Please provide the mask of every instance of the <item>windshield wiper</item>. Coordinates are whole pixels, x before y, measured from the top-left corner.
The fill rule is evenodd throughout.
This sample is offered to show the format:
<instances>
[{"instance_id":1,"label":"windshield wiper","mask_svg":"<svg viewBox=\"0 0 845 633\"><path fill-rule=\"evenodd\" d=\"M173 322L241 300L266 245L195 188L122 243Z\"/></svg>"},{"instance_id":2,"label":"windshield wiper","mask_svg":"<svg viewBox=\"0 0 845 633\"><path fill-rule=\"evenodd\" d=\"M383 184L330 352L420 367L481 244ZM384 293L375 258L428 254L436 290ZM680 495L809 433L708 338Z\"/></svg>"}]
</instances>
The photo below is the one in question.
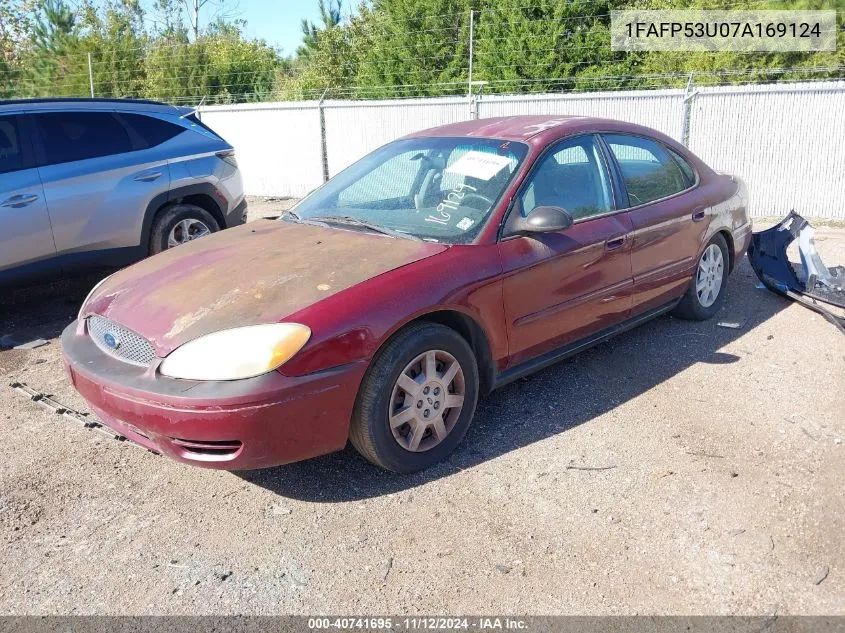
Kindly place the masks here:
<instances>
[{"instance_id":1,"label":"windshield wiper","mask_svg":"<svg viewBox=\"0 0 845 633\"><path fill-rule=\"evenodd\" d=\"M320 220L304 219L297 214L293 211L289 211L278 218L285 220L290 221L301 224L305 224L324 227L328 227L328 224Z\"/></svg>"},{"instance_id":2,"label":"windshield wiper","mask_svg":"<svg viewBox=\"0 0 845 633\"><path fill-rule=\"evenodd\" d=\"M328 223L343 224L363 227L389 236L417 241L422 241L420 238L414 235L395 230L381 225L349 216L344 216L334 215L332 216L320 216L301 221L311 221L317 223Z\"/></svg>"}]
</instances>

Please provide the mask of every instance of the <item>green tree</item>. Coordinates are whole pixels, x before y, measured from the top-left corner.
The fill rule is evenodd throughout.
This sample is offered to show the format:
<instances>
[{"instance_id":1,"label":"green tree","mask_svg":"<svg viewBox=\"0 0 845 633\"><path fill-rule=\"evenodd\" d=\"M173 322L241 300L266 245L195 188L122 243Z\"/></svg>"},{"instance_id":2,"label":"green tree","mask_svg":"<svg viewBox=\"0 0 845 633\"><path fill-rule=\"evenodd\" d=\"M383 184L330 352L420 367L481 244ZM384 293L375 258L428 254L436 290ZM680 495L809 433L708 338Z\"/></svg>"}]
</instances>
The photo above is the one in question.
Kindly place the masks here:
<instances>
[{"instance_id":1,"label":"green tree","mask_svg":"<svg viewBox=\"0 0 845 633\"><path fill-rule=\"evenodd\" d=\"M492 6L479 12L475 78L490 81L489 90L493 92L538 92L580 89L596 90L608 87L615 80L605 79L626 74L629 70L629 62L624 53L610 51L609 17L610 3L579 0L540 0L529 7L519 0L499 0Z\"/></svg>"},{"instance_id":2,"label":"green tree","mask_svg":"<svg viewBox=\"0 0 845 633\"><path fill-rule=\"evenodd\" d=\"M112 0L98 8L87 0L82 6L79 24L79 50L84 50L87 64L87 53L91 53L94 81L95 95L109 97L136 97L141 95L145 82L145 50L150 40L144 30L144 12L137 0Z\"/></svg>"},{"instance_id":3,"label":"green tree","mask_svg":"<svg viewBox=\"0 0 845 633\"><path fill-rule=\"evenodd\" d=\"M35 10L35 16L30 36L30 44L27 56L23 60L24 70L22 81L22 89L36 96L75 96L87 93L84 88L87 84L87 62L80 57L79 41L76 16L64 0L40 0Z\"/></svg>"},{"instance_id":4,"label":"green tree","mask_svg":"<svg viewBox=\"0 0 845 633\"><path fill-rule=\"evenodd\" d=\"M301 27L303 38L303 43L297 48L296 53L300 59L307 59L312 53L317 51L319 47L319 41L322 34L339 26L342 18L341 13L341 0L328 0L328 5L326 0L318 0L318 9L320 16L320 24L316 24L307 19L303 19L301 23Z\"/></svg>"},{"instance_id":5,"label":"green tree","mask_svg":"<svg viewBox=\"0 0 845 633\"><path fill-rule=\"evenodd\" d=\"M204 97L210 103L224 103L265 99L272 93L276 74L280 65L280 57L277 51L261 40L245 40L237 25L219 22L212 25L193 42L182 36L176 36L151 46L144 63L146 74L144 96L176 102L197 102Z\"/></svg>"},{"instance_id":6,"label":"green tree","mask_svg":"<svg viewBox=\"0 0 845 633\"><path fill-rule=\"evenodd\" d=\"M362 6L360 31L366 44L362 45L356 80L358 84L365 87L363 96L376 96L395 97L460 93L465 91L468 77L469 25L470 0L374 0L371 6Z\"/></svg>"},{"instance_id":7,"label":"green tree","mask_svg":"<svg viewBox=\"0 0 845 633\"><path fill-rule=\"evenodd\" d=\"M20 81L22 73L21 61L27 40L30 36L32 25L29 16L29 8L26 3L21 0L0 0L0 98L14 97L20 89Z\"/></svg>"},{"instance_id":8,"label":"green tree","mask_svg":"<svg viewBox=\"0 0 845 633\"><path fill-rule=\"evenodd\" d=\"M297 50L296 57L285 64L283 70L277 73L274 93L278 99L309 99L318 98L328 90L341 90L354 83L359 52L356 43L358 43L360 19L353 19L346 25L341 25L342 19L339 0L334 4L329 0L329 5L322 0L318 0L320 15L320 25L304 19L302 23L303 43Z\"/></svg>"}]
</instances>

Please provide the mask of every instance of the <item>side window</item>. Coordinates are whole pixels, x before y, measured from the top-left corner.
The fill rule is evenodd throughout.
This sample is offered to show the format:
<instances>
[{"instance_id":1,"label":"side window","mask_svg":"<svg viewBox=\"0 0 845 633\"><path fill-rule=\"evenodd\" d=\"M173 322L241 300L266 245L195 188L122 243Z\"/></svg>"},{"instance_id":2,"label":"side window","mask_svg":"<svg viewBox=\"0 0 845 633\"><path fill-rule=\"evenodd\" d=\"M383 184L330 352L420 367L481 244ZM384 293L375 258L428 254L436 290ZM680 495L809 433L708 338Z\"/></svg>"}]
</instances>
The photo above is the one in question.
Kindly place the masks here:
<instances>
[{"instance_id":1,"label":"side window","mask_svg":"<svg viewBox=\"0 0 845 633\"><path fill-rule=\"evenodd\" d=\"M21 170L24 166L23 155L23 150L16 117L10 117L0 117L0 174Z\"/></svg>"},{"instance_id":2,"label":"side window","mask_svg":"<svg viewBox=\"0 0 845 633\"><path fill-rule=\"evenodd\" d=\"M143 141L145 147L154 147L163 143L186 131L186 129L178 125L156 118L144 115L128 113L121 113L119 116L121 120L132 128L140 137Z\"/></svg>"},{"instance_id":3,"label":"side window","mask_svg":"<svg viewBox=\"0 0 845 633\"><path fill-rule=\"evenodd\" d=\"M675 160L686 178L688 186L692 186L696 181L696 174L694 170L687 160L678 153L670 148L666 148Z\"/></svg>"},{"instance_id":4,"label":"side window","mask_svg":"<svg viewBox=\"0 0 845 633\"><path fill-rule=\"evenodd\" d=\"M630 206L636 206L669 196L688 188L679 166L659 144L641 137L607 134L604 138L616 158L628 193Z\"/></svg>"},{"instance_id":5,"label":"side window","mask_svg":"<svg viewBox=\"0 0 845 633\"><path fill-rule=\"evenodd\" d=\"M36 124L40 132L46 155L46 164L56 164L123 153L132 151L132 145L127 131L111 112L49 112L35 115Z\"/></svg>"},{"instance_id":6,"label":"side window","mask_svg":"<svg viewBox=\"0 0 845 633\"><path fill-rule=\"evenodd\" d=\"M612 210L612 193L607 172L595 136L583 136L563 141L544 157L535 169L521 199L523 215L527 215L530 211L539 206L556 206L567 210L575 220L602 214Z\"/></svg>"}]
</instances>

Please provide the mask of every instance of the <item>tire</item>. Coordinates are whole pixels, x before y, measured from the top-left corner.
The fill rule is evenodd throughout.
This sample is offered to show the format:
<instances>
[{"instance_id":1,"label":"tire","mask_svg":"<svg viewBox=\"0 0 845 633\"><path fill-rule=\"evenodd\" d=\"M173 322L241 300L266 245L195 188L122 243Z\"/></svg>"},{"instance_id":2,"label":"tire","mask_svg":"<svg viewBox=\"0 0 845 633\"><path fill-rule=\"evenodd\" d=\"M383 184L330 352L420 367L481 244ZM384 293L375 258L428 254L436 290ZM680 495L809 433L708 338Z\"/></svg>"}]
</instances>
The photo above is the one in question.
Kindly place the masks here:
<instances>
[{"instance_id":1,"label":"tire","mask_svg":"<svg viewBox=\"0 0 845 633\"><path fill-rule=\"evenodd\" d=\"M362 382L355 405L350 430L350 441L360 454L374 464L396 473L409 473L428 468L451 454L463 438L474 416L479 390L479 376L476 358L466 340L451 328L436 323L420 322L411 325L394 336L376 355ZM415 379L418 390L413 397L399 385L400 374L410 380L409 364L420 358L420 369L429 359L432 353L436 362L433 380L426 377L432 372L424 372ZM402 415L414 415L412 420L392 430L390 420L391 412L398 421ZM448 406L463 390L463 401L460 409ZM416 438L415 428L429 424L421 441ZM450 380L446 375L454 362L458 363L459 369ZM416 441L418 445L416 450L409 449ZM424 421L426 411L432 416ZM439 438L438 427L445 436ZM449 379L445 385L438 379ZM403 379L403 385L412 384ZM430 391L422 393L427 386Z\"/></svg>"},{"instance_id":2,"label":"tire","mask_svg":"<svg viewBox=\"0 0 845 633\"><path fill-rule=\"evenodd\" d=\"M151 232L149 251L152 256L174 246L170 242L171 233L175 230L177 238L185 233L182 227L177 228L179 224L186 221L194 223L192 226L197 228L201 225L208 229L207 234L221 230L219 224L209 212L198 206L190 204L177 204L161 210L155 219ZM197 237L188 237L183 241L191 241Z\"/></svg>"},{"instance_id":3,"label":"tire","mask_svg":"<svg viewBox=\"0 0 845 633\"><path fill-rule=\"evenodd\" d=\"M721 234L716 234L708 243L698 260L694 275L685 294L673 311L673 315L685 319L702 321L710 318L717 313L723 304L729 271L729 259L727 243ZM721 267L715 272L708 272L708 267L712 266L714 251L712 247L716 247L721 254ZM717 292L713 290L713 285L708 282L707 274L712 274L710 280L721 279ZM701 279L703 289L698 285Z\"/></svg>"}]
</instances>

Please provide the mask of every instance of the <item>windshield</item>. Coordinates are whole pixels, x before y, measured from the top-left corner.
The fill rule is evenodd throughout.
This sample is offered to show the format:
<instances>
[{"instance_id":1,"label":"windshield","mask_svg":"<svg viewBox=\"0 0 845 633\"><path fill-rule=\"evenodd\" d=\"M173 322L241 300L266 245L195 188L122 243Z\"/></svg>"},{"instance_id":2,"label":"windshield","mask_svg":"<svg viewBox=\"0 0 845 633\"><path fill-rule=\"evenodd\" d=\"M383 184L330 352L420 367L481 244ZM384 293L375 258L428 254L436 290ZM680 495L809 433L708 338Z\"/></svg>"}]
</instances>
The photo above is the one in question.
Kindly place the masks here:
<instances>
[{"instance_id":1,"label":"windshield","mask_svg":"<svg viewBox=\"0 0 845 633\"><path fill-rule=\"evenodd\" d=\"M415 237L450 243L470 243L480 231L496 203L522 162L527 152L527 146L521 143L493 139L422 137L396 141L373 152L337 175L294 207L293 211L301 220L336 221L342 217L351 226L355 226L350 219Z\"/></svg>"}]
</instances>

